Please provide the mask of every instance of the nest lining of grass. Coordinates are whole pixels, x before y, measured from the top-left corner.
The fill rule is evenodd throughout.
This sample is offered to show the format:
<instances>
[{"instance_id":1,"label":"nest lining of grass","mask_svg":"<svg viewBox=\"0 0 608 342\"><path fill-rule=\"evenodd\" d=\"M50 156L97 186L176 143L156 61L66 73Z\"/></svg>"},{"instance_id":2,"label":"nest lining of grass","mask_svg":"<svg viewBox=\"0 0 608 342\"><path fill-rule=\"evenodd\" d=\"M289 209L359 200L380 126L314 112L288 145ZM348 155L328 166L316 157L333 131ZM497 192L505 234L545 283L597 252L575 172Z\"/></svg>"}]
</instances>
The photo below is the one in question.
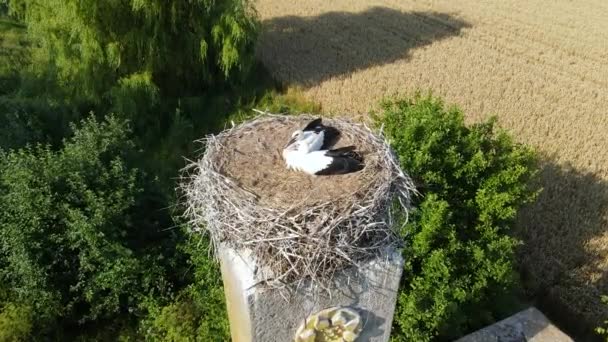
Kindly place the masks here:
<instances>
[{"instance_id":1,"label":"nest lining of grass","mask_svg":"<svg viewBox=\"0 0 608 342\"><path fill-rule=\"evenodd\" d=\"M206 148L203 157L186 167L181 187L186 203L185 215L196 232L209 232L215 250L225 243L236 249L248 248L265 271L262 282L274 288L297 284L308 279L317 284L327 283L335 272L381 254L388 247L399 245L399 240L395 232L395 210L399 205L407 215L410 205L410 197L414 189L411 179L400 169L397 158L381 135L376 134L363 125L340 119L324 119L324 123L335 127L341 131L341 137L335 147L355 145L364 158L365 167L362 171L346 175L322 176L314 177L286 169L280 153L293 132L302 127L314 117L308 115L286 116L267 114L202 140Z\"/></svg>"}]
</instances>

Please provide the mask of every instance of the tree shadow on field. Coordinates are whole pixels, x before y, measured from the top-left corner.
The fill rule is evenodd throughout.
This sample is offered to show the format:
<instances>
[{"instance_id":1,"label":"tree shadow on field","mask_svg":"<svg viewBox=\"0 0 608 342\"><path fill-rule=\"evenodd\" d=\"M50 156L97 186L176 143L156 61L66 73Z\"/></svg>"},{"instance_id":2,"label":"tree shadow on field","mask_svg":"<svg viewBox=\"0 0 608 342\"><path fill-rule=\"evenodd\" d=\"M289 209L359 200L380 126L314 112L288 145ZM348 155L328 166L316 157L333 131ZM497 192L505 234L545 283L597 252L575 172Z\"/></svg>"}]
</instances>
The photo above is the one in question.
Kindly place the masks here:
<instances>
[{"instance_id":1,"label":"tree shadow on field","mask_svg":"<svg viewBox=\"0 0 608 342\"><path fill-rule=\"evenodd\" d=\"M601 303L601 295L608 295L608 182L591 173L579 171L568 165L560 165L547 158L542 164L539 179L540 185L543 189L536 202L523 210L518 220L519 231L524 242L520 255L522 277L527 287L538 300L538 306L563 329L578 340L592 340L596 338L592 330L608 318L608 305Z\"/></svg>"},{"instance_id":2,"label":"tree shadow on field","mask_svg":"<svg viewBox=\"0 0 608 342\"><path fill-rule=\"evenodd\" d=\"M257 48L257 55L269 69L273 71L278 78L305 86L310 86L329 78L388 63L407 58L412 49L430 44L435 41L458 35L463 28L471 27L469 24L448 14L435 12L404 12L382 7L374 7L360 13L330 12L314 17L284 16L263 21L263 29Z\"/></svg>"}]
</instances>

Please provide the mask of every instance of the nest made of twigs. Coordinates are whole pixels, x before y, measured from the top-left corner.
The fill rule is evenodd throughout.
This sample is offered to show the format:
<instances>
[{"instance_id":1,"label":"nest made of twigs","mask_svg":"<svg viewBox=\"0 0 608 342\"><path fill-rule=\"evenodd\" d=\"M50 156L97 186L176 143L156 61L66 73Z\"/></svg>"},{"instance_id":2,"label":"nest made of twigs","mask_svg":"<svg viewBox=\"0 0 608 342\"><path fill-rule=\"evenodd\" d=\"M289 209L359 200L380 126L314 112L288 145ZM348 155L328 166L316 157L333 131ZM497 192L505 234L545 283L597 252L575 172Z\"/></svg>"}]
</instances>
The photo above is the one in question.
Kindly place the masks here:
<instances>
[{"instance_id":1,"label":"nest made of twigs","mask_svg":"<svg viewBox=\"0 0 608 342\"><path fill-rule=\"evenodd\" d=\"M355 145L364 158L365 168L353 174L315 177L286 169L280 153L294 130L302 128L312 117L307 115L285 116L267 114L202 140L206 148L203 157L185 168L185 176L180 188L185 196L186 208L185 214L195 231L208 231L215 249L225 243L237 249L247 248L267 272L264 276L267 285L277 287L300 282L307 279L320 283L331 278L334 272L359 263L399 243L395 230L394 211L396 204L407 213L410 203L410 195L414 190L411 180L400 168L396 157L383 137L363 125L340 119L324 119L324 124L335 127L342 132L337 146Z\"/></svg>"}]
</instances>

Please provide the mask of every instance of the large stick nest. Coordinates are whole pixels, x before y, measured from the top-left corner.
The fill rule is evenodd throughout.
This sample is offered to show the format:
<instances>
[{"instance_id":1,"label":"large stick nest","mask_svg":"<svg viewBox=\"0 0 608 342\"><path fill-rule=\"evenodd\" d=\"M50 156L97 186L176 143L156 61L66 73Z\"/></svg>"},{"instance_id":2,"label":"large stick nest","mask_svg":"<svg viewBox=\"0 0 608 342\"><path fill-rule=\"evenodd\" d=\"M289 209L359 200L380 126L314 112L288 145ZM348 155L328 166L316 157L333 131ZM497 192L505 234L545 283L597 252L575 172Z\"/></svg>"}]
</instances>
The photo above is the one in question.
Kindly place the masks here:
<instances>
[{"instance_id":1,"label":"large stick nest","mask_svg":"<svg viewBox=\"0 0 608 342\"><path fill-rule=\"evenodd\" d=\"M396 209L406 217L410 204L410 196L414 189L410 178L400 169L397 158L381 135L375 134L366 126L345 120L324 119L324 123L335 127L341 131L341 138L336 147L354 144L364 157L365 167L361 172L343 175L313 177L305 174L287 170L281 157L281 151L294 130L302 128L312 117L304 115L296 117L290 116L265 115L202 140L207 148L202 158L186 167L181 189L184 193L187 206L186 215L196 231L207 231L216 249L223 243L238 249L246 248L251 251L258 264L263 266L265 283L274 287L297 283L307 279L320 284L331 279L333 273L380 254L388 248L400 244L395 232L396 226Z\"/></svg>"}]
</instances>

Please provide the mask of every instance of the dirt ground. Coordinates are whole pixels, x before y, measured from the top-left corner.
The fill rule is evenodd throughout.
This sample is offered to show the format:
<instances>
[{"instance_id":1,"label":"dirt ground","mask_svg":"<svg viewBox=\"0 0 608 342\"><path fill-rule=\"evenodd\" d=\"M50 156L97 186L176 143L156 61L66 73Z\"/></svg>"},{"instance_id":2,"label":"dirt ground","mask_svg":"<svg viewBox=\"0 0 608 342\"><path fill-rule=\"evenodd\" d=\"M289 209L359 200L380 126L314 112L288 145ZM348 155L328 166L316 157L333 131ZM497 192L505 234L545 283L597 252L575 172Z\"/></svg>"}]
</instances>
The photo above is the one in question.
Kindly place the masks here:
<instances>
[{"instance_id":1,"label":"dirt ground","mask_svg":"<svg viewBox=\"0 0 608 342\"><path fill-rule=\"evenodd\" d=\"M595 320L608 316L605 307L600 304L600 294L608 294L608 22L608 0L572 1L567 0L545 1L408 0L328 1L320 0L302 1L256 0L256 6L264 25L258 48L258 56L278 80L290 85L300 86L307 97L321 104L325 112L351 115L362 118L384 96L418 89L429 90L464 109L470 123L497 114L501 126L507 129L520 141L533 145L542 153L543 165L541 180L544 191L536 204L524 211L519 220L525 242L522 253L525 280L559 312L566 308L571 322L580 317Z\"/></svg>"}]
</instances>

